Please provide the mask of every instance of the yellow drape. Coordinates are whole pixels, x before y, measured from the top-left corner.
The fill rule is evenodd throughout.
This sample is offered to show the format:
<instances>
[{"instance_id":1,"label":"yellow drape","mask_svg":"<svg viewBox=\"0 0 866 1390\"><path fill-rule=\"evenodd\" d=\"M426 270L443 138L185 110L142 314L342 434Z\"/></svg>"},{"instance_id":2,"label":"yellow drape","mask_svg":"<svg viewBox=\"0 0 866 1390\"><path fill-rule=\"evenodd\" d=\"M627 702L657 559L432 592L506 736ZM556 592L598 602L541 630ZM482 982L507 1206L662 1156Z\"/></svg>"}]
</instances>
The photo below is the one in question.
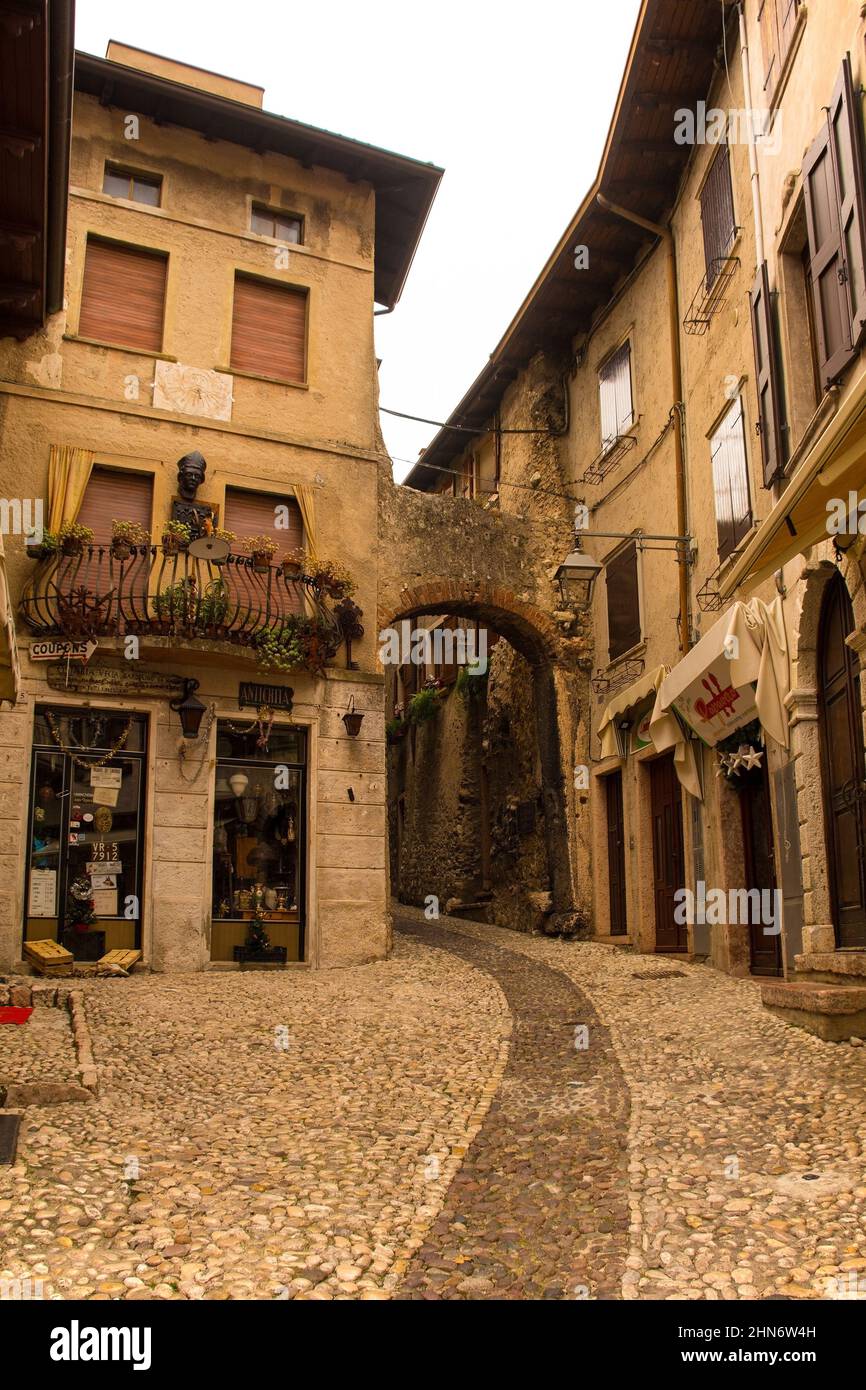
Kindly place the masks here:
<instances>
[{"instance_id":1,"label":"yellow drape","mask_svg":"<svg viewBox=\"0 0 866 1390\"><path fill-rule=\"evenodd\" d=\"M301 513L305 534L305 548L309 559L313 560L318 558L318 542L316 526L316 508L315 489L307 485L295 485L294 491Z\"/></svg>"},{"instance_id":2,"label":"yellow drape","mask_svg":"<svg viewBox=\"0 0 866 1390\"><path fill-rule=\"evenodd\" d=\"M2 535L0 535L0 702L7 701L15 705L20 691L20 667L17 649L14 623L11 611L3 547Z\"/></svg>"},{"instance_id":3,"label":"yellow drape","mask_svg":"<svg viewBox=\"0 0 866 1390\"><path fill-rule=\"evenodd\" d=\"M50 451L48 483L49 518L48 529L55 534L64 522L74 522L77 518L92 469L94 458L93 451L76 447L52 445Z\"/></svg>"}]
</instances>

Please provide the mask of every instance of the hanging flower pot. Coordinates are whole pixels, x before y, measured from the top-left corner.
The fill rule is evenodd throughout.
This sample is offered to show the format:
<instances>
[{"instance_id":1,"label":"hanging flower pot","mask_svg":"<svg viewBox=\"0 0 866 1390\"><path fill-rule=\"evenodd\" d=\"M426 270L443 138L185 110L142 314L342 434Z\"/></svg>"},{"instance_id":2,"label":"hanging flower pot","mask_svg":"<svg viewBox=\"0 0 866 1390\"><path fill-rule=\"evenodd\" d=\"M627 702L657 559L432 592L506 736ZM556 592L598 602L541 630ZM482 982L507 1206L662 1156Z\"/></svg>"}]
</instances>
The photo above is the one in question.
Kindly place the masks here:
<instances>
[{"instance_id":1,"label":"hanging flower pot","mask_svg":"<svg viewBox=\"0 0 866 1390\"><path fill-rule=\"evenodd\" d=\"M167 556L175 555L188 546L191 535L189 527L183 523L175 521L169 521L163 528L161 541L163 553Z\"/></svg>"},{"instance_id":2,"label":"hanging flower pot","mask_svg":"<svg viewBox=\"0 0 866 1390\"><path fill-rule=\"evenodd\" d=\"M271 563L278 547L275 539L267 535L256 535L244 538L244 547L250 557L253 569L260 572L267 572L270 568Z\"/></svg>"},{"instance_id":3,"label":"hanging flower pot","mask_svg":"<svg viewBox=\"0 0 866 1390\"><path fill-rule=\"evenodd\" d=\"M355 710L354 695L351 695L348 710L342 717L348 737L355 738L359 734L364 717L364 713Z\"/></svg>"},{"instance_id":4,"label":"hanging flower pot","mask_svg":"<svg viewBox=\"0 0 866 1390\"><path fill-rule=\"evenodd\" d=\"M58 537L62 553L67 556L80 556L83 552L85 546L92 544L94 531L87 527L74 522L68 522L61 526Z\"/></svg>"}]
</instances>

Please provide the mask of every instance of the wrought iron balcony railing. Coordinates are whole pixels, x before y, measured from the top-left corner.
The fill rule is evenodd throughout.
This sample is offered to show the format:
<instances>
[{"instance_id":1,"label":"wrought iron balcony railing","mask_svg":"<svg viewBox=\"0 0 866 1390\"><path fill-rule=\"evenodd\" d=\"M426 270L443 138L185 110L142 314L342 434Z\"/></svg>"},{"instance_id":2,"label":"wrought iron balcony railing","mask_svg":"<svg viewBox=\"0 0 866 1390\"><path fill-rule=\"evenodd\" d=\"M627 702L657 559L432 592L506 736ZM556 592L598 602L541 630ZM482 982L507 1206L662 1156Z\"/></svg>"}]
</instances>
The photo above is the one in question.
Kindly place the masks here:
<instances>
[{"instance_id":1,"label":"wrought iron balcony railing","mask_svg":"<svg viewBox=\"0 0 866 1390\"><path fill-rule=\"evenodd\" d=\"M128 558L120 559L110 545L90 545L74 555L57 550L39 562L35 574L26 584L19 608L24 621L35 633L80 638L134 634L227 642L253 647L270 633L279 634L292 626L317 637L327 656L333 656L347 632L325 602L318 586L307 577L285 573L280 565L258 566L250 556L232 554L219 563L195 558L185 550L167 555L159 545L130 546Z\"/></svg>"}]
</instances>

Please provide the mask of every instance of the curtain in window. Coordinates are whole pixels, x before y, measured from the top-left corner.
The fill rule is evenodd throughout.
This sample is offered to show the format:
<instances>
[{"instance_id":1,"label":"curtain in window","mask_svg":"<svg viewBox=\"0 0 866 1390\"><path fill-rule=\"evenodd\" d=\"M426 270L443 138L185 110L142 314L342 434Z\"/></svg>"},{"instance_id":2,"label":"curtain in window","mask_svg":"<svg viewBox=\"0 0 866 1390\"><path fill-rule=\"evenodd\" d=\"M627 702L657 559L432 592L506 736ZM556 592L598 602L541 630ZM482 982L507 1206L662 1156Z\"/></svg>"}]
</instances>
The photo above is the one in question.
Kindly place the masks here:
<instances>
[{"instance_id":1,"label":"curtain in window","mask_svg":"<svg viewBox=\"0 0 866 1390\"><path fill-rule=\"evenodd\" d=\"M50 451L48 481L49 516L48 529L55 533L64 522L72 522L77 519L93 466L94 454L91 450L76 447L52 445Z\"/></svg>"}]
</instances>

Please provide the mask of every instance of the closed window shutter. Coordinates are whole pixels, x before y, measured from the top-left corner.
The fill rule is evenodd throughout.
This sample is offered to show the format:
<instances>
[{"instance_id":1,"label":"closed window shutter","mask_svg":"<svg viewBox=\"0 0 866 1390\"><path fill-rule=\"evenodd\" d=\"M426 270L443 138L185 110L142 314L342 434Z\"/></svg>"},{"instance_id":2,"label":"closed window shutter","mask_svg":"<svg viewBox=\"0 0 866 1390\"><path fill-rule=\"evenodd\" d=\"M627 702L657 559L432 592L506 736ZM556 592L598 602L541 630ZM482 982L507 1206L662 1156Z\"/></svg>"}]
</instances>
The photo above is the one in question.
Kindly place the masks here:
<instances>
[{"instance_id":1,"label":"closed window shutter","mask_svg":"<svg viewBox=\"0 0 866 1390\"><path fill-rule=\"evenodd\" d=\"M303 382L306 374L306 292L282 285L238 275L235 281L232 330L231 365L234 369L282 380Z\"/></svg>"},{"instance_id":2,"label":"closed window shutter","mask_svg":"<svg viewBox=\"0 0 866 1390\"><path fill-rule=\"evenodd\" d=\"M150 534L152 518L153 479L149 474L95 466L89 478L77 521L94 532L94 544L108 544L111 540L113 520L136 522Z\"/></svg>"},{"instance_id":3,"label":"closed window shutter","mask_svg":"<svg viewBox=\"0 0 866 1390\"><path fill-rule=\"evenodd\" d=\"M761 0L758 15L760 29L763 60L763 87L765 94L769 97L774 89L778 76L780 60L780 47L775 0Z\"/></svg>"},{"instance_id":4,"label":"closed window shutter","mask_svg":"<svg viewBox=\"0 0 866 1390\"><path fill-rule=\"evenodd\" d=\"M751 293L751 310L760 424L764 485L768 488L783 470L784 462L781 414L782 401L776 364L774 330L766 260L761 266Z\"/></svg>"},{"instance_id":5,"label":"closed window shutter","mask_svg":"<svg viewBox=\"0 0 866 1390\"><path fill-rule=\"evenodd\" d=\"M259 493L229 488L225 496L224 528L235 534L241 542L245 537L265 535L272 536L279 547L275 557L277 562L285 552L301 548L304 543L304 529L299 506L293 497ZM286 615L301 612L303 606L299 596L295 597L294 591L286 588L274 572L272 579L272 610ZM277 508L288 508L288 528L276 527L277 518L286 519L285 511L278 512Z\"/></svg>"},{"instance_id":6,"label":"closed window shutter","mask_svg":"<svg viewBox=\"0 0 866 1390\"><path fill-rule=\"evenodd\" d=\"M803 176L815 323L821 384L825 388L838 376L853 356L849 301L846 283L846 271L839 217L839 210L831 144L831 125L826 124L805 157Z\"/></svg>"},{"instance_id":7,"label":"closed window shutter","mask_svg":"<svg viewBox=\"0 0 866 1390\"><path fill-rule=\"evenodd\" d=\"M158 352L162 349L167 258L162 255L90 238L87 247L78 330L79 335L130 348Z\"/></svg>"},{"instance_id":8,"label":"closed window shutter","mask_svg":"<svg viewBox=\"0 0 866 1390\"><path fill-rule=\"evenodd\" d=\"M726 256L733 240L736 229L734 213L729 147L725 144L720 147L703 187L700 198L702 230L704 243L707 291L711 290L721 270L719 262Z\"/></svg>"},{"instance_id":9,"label":"closed window shutter","mask_svg":"<svg viewBox=\"0 0 866 1390\"><path fill-rule=\"evenodd\" d=\"M829 121L831 131L837 194L839 205L841 238L852 343L857 346L866 325L866 194L864 190L864 164L860 90L854 86L850 55L846 55L830 106Z\"/></svg>"},{"instance_id":10,"label":"closed window shutter","mask_svg":"<svg viewBox=\"0 0 866 1390\"><path fill-rule=\"evenodd\" d=\"M727 413L711 440L711 452L719 553L720 559L727 559L751 528L752 516L750 501L742 403L739 398Z\"/></svg>"},{"instance_id":11,"label":"closed window shutter","mask_svg":"<svg viewBox=\"0 0 866 1390\"><path fill-rule=\"evenodd\" d=\"M630 342L625 342L602 367L599 375L602 434L602 445L608 444L630 427L633 422L633 407L631 387Z\"/></svg>"},{"instance_id":12,"label":"closed window shutter","mask_svg":"<svg viewBox=\"0 0 866 1390\"><path fill-rule=\"evenodd\" d=\"M779 10L779 27L782 62L788 50L796 27L797 18L801 0L776 0Z\"/></svg>"},{"instance_id":13,"label":"closed window shutter","mask_svg":"<svg viewBox=\"0 0 866 1390\"><path fill-rule=\"evenodd\" d=\"M609 648L609 660L613 661L639 643L641 638L637 559L636 546L631 545L607 562L605 569L607 597Z\"/></svg>"}]
</instances>

